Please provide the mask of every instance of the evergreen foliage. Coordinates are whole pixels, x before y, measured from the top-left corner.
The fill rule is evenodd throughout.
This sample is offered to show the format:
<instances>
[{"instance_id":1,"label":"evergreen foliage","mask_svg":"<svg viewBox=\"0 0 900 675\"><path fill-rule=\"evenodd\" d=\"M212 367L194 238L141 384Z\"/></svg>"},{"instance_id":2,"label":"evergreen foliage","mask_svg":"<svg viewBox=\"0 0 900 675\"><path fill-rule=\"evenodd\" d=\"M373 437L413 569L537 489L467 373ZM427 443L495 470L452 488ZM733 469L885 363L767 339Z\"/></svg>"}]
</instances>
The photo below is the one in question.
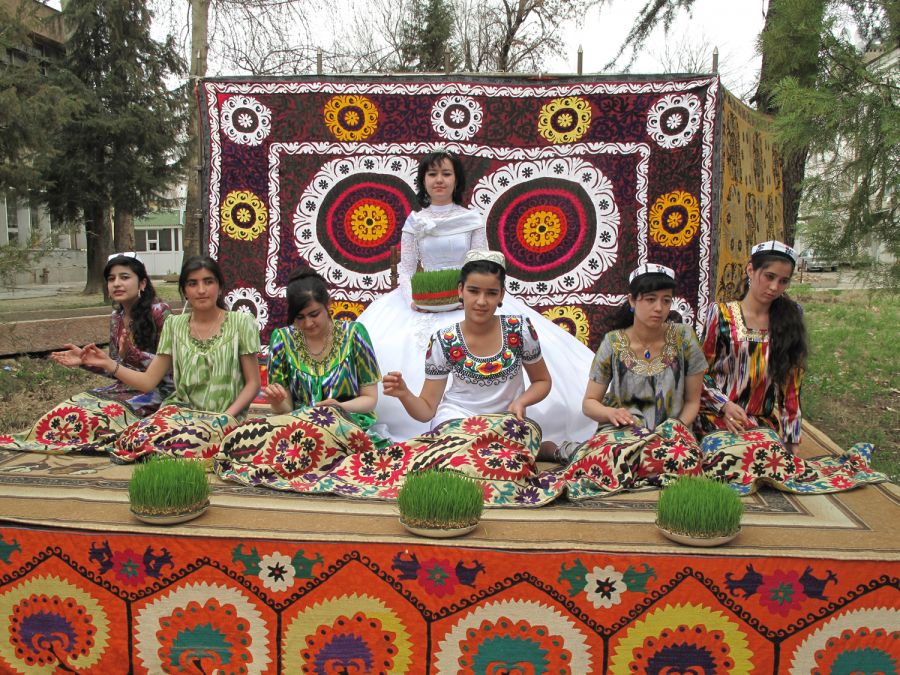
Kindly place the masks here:
<instances>
[{"instance_id":1,"label":"evergreen foliage","mask_svg":"<svg viewBox=\"0 0 900 675\"><path fill-rule=\"evenodd\" d=\"M111 210L138 216L146 213L152 203L161 203L164 193L183 176L181 161L188 102L184 88L171 89L169 79L184 74L184 65L171 39L162 45L150 37L151 15L142 0L69 0L63 15L70 33L65 67L77 80L71 93L82 101L82 109L55 137L56 156L46 156L41 168L50 187L44 198L53 217L70 221L83 218L88 239L88 292L101 283L101 270L108 253Z\"/></svg>"},{"instance_id":2,"label":"evergreen foliage","mask_svg":"<svg viewBox=\"0 0 900 675\"><path fill-rule=\"evenodd\" d=\"M432 529L454 529L474 525L480 518L484 508L482 488L478 482L456 471L429 470L419 473L410 473L406 478L398 494L398 504L402 522L408 526Z\"/></svg>"},{"instance_id":3,"label":"evergreen foliage","mask_svg":"<svg viewBox=\"0 0 900 675\"><path fill-rule=\"evenodd\" d=\"M458 68L458 58L452 42L454 17L453 10L446 0L413 0L411 10L403 22L400 32L400 69L422 72L443 72L445 65L445 54L449 55L451 69Z\"/></svg>"}]
</instances>

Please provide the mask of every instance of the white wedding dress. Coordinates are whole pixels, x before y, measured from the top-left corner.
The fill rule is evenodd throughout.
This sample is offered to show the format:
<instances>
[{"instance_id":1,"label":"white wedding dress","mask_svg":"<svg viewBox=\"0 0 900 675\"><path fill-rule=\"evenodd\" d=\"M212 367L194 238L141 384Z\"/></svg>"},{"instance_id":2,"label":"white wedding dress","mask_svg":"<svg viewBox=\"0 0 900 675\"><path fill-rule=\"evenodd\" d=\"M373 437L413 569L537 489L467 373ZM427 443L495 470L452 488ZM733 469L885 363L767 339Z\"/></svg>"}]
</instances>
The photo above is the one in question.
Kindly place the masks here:
<instances>
[{"instance_id":1,"label":"white wedding dress","mask_svg":"<svg viewBox=\"0 0 900 675\"><path fill-rule=\"evenodd\" d=\"M425 354L429 338L437 330L463 320L463 309L444 312L417 312L412 309L410 280L420 262L425 271L459 268L468 249L488 249L484 227L480 216L456 204L430 207L411 213L403 227L399 273L399 287L375 300L358 318L369 332L382 374L399 370L412 393L418 394L424 382ZM527 316L538 334L543 356L552 377L552 390L544 401L528 408L526 414L541 426L544 439L556 442L585 440L593 434L596 424L581 413L581 405L594 353L571 335L507 292L497 313ZM385 396L380 389L376 412L379 423L386 424L390 436L396 441L406 440L428 430L431 425L412 420L397 398Z\"/></svg>"}]
</instances>

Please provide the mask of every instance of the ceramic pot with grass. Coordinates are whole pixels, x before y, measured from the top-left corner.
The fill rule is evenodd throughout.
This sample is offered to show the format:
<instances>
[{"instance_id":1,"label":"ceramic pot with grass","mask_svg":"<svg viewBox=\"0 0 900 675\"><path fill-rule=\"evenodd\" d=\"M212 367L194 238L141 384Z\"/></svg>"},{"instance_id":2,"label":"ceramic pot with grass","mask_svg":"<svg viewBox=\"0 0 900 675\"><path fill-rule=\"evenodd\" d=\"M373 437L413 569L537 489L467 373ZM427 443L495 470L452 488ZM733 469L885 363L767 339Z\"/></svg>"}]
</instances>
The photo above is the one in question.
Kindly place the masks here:
<instances>
[{"instance_id":1,"label":"ceramic pot with grass","mask_svg":"<svg viewBox=\"0 0 900 675\"><path fill-rule=\"evenodd\" d=\"M451 311L459 307L459 297L458 286L460 269L440 269L442 270L422 271L416 272L410 280L413 303L420 309L433 312Z\"/></svg>"},{"instance_id":2,"label":"ceramic pot with grass","mask_svg":"<svg viewBox=\"0 0 900 675\"><path fill-rule=\"evenodd\" d=\"M703 476L681 476L661 492L658 502L656 524L664 536L675 542L692 546L709 547L722 545L732 540L740 533L743 505L737 493L726 484Z\"/></svg>"},{"instance_id":3,"label":"ceramic pot with grass","mask_svg":"<svg viewBox=\"0 0 900 675\"><path fill-rule=\"evenodd\" d=\"M412 473L407 476L398 495L401 525L415 535L436 538L446 538L464 535L474 530L477 526L484 508L482 487L474 480L455 471L429 470L419 473Z\"/></svg>"},{"instance_id":4,"label":"ceramic pot with grass","mask_svg":"<svg viewBox=\"0 0 900 675\"><path fill-rule=\"evenodd\" d=\"M133 515L142 522L161 525L182 523L200 516L208 508L210 488L203 463L197 460L175 459L159 455L155 455L143 463L136 465L129 484L129 499Z\"/></svg>"}]
</instances>

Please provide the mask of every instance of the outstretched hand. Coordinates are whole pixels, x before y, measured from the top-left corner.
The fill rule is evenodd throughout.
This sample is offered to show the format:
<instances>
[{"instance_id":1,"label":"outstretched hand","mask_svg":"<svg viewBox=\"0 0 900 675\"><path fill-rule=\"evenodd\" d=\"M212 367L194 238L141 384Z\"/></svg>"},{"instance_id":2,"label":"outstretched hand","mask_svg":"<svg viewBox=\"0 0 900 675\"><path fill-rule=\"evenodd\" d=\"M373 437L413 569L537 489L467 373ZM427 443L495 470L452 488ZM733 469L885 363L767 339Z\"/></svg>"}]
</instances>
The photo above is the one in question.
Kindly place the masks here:
<instances>
[{"instance_id":1,"label":"outstretched hand","mask_svg":"<svg viewBox=\"0 0 900 675\"><path fill-rule=\"evenodd\" d=\"M383 376L382 382L383 386L383 391L385 395L391 396L399 398L409 394L409 390L404 380L401 372L397 371L391 371Z\"/></svg>"},{"instance_id":2,"label":"outstretched hand","mask_svg":"<svg viewBox=\"0 0 900 675\"><path fill-rule=\"evenodd\" d=\"M106 370L111 370L114 365L111 368L110 364L116 364L104 351L92 343L87 345L82 349L81 356L81 361L83 364Z\"/></svg>"},{"instance_id":3,"label":"outstretched hand","mask_svg":"<svg viewBox=\"0 0 900 675\"><path fill-rule=\"evenodd\" d=\"M67 367L76 367L82 365L82 348L76 346L72 344L64 344L65 351L52 352L50 355L51 360L60 365Z\"/></svg>"}]
</instances>

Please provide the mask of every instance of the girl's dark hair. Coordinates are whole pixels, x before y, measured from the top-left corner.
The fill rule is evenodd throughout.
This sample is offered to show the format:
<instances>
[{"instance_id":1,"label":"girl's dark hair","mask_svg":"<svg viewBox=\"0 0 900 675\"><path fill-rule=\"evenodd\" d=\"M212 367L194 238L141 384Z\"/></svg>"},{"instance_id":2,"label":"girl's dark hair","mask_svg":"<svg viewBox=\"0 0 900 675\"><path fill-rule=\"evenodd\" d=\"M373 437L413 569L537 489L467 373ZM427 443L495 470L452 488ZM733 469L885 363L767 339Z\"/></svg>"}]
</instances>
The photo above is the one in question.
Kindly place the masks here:
<instances>
[{"instance_id":1,"label":"girl's dark hair","mask_svg":"<svg viewBox=\"0 0 900 675\"><path fill-rule=\"evenodd\" d=\"M123 255L117 255L107 261L103 271L103 278L107 280L113 266L126 266L138 277L138 283L146 281L144 288L140 293L131 310L131 325L132 341L135 346L144 351L155 352L159 336L157 326L153 319L152 307L156 299L155 289L143 263L136 258Z\"/></svg>"},{"instance_id":2,"label":"girl's dark hair","mask_svg":"<svg viewBox=\"0 0 900 675\"><path fill-rule=\"evenodd\" d=\"M506 271L504 267L495 262L487 260L475 260L465 264L460 271L459 284L464 285L468 276L472 273L477 273L494 275L499 278L501 289L505 288Z\"/></svg>"},{"instance_id":3,"label":"girl's dark hair","mask_svg":"<svg viewBox=\"0 0 900 675\"><path fill-rule=\"evenodd\" d=\"M216 303L219 308L223 309L227 309L224 300L222 292L225 286L225 282L223 274L219 265L214 259L207 255L201 255L188 258L184 263L181 270L178 283L181 296L186 297L184 292L189 275L194 272L203 269L210 271L216 278L220 287L220 292Z\"/></svg>"},{"instance_id":4,"label":"girl's dark hair","mask_svg":"<svg viewBox=\"0 0 900 675\"><path fill-rule=\"evenodd\" d=\"M417 189L417 198L420 206L424 208L430 205L431 199L426 190L424 181L425 175L430 168L439 166L445 160L449 160L453 167L455 178L455 184L451 200L458 205L462 205L462 196L466 184L465 173L461 162L457 156L445 151L435 151L423 157L419 164L416 183Z\"/></svg>"},{"instance_id":5,"label":"girl's dark hair","mask_svg":"<svg viewBox=\"0 0 900 675\"><path fill-rule=\"evenodd\" d=\"M808 344L802 309L793 299L784 294L772 302L769 309L769 346L767 358L768 373L776 384L785 386L792 368L806 368L808 353ZM796 264L791 257L775 253L765 252L751 256L750 263L753 270L765 269L775 262L789 262L792 275ZM745 298L749 290L749 280L745 278L739 300Z\"/></svg>"},{"instance_id":6,"label":"girl's dark hair","mask_svg":"<svg viewBox=\"0 0 900 675\"><path fill-rule=\"evenodd\" d=\"M304 266L292 270L289 275L286 293L288 308L288 324L292 324L299 313L313 301L320 303L327 309L330 302L330 295L324 278L309 267Z\"/></svg>"},{"instance_id":7,"label":"girl's dark hair","mask_svg":"<svg viewBox=\"0 0 900 675\"><path fill-rule=\"evenodd\" d=\"M629 285L629 294L635 300L644 294L664 290L674 290L676 286L676 281L667 275L658 273L648 273L636 277ZM624 329L634 324L634 314L630 305L627 301L613 315L609 331Z\"/></svg>"}]
</instances>

